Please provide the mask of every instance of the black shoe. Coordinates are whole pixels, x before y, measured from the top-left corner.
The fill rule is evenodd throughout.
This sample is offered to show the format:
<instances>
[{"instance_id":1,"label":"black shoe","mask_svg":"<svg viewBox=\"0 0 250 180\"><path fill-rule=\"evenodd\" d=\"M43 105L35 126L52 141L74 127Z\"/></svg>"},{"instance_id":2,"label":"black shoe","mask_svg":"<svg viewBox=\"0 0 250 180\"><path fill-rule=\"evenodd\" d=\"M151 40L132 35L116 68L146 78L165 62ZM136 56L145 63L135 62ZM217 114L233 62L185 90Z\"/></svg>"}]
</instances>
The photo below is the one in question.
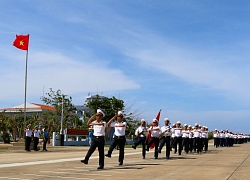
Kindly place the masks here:
<instances>
[{"instance_id":1,"label":"black shoe","mask_svg":"<svg viewBox=\"0 0 250 180\"><path fill-rule=\"evenodd\" d=\"M158 150L158 153L161 153L161 150Z\"/></svg>"},{"instance_id":2,"label":"black shoe","mask_svg":"<svg viewBox=\"0 0 250 180\"><path fill-rule=\"evenodd\" d=\"M158 159L158 157L155 157L155 159Z\"/></svg>"},{"instance_id":3,"label":"black shoe","mask_svg":"<svg viewBox=\"0 0 250 180\"><path fill-rule=\"evenodd\" d=\"M111 155L110 154L106 154L105 156L111 158Z\"/></svg>"},{"instance_id":4,"label":"black shoe","mask_svg":"<svg viewBox=\"0 0 250 180\"><path fill-rule=\"evenodd\" d=\"M169 156L167 156L166 159L169 159Z\"/></svg>"},{"instance_id":5,"label":"black shoe","mask_svg":"<svg viewBox=\"0 0 250 180\"><path fill-rule=\"evenodd\" d=\"M145 159L145 156L143 156L143 159Z\"/></svg>"},{"instance_id":6,"label":"black shoe","mask_svg":"<svg viewBox=\"0 0 250 180\"><path fill-rule=\"evenodd\" d=\"M81 163L88 164L88 160L85 159L80 161L83 162Z\"/></svg>"},{"instance_id":7,"label":"black shoe","mask_svg":"<svg viewBox=\"0 0 250 180\"><path fill-rule=\"evenodd\" d=\"M149 151L149 148L147 146L146 151Z\"/></svg>"},{"instance_id":8,"label":"black shoe","mask_svg":"<svg viewBox=\"0 0 250 180\"><path fill-rule=\"evenodd\" d=\"M136 146L132 146L133 149L136 149Z\"/></svg>"},{"instance_id":9,"label":"black shoe","mask_svg":"<svg viewBox=\"0 0 250 180\"><path fill-rule=\"evenodd\" d=\"M104 167L103 166L99 166L99 167L96 168L98 169L103 169Z\"/></svg>"},{"instance_id":10,"label":"black shoe","mask_svg":"<svg viewBox=\"0 0 250 180\"><path fill-rule=\"evenodd\" d=\"M123 165L123 162L119 162L119 165Z\"/></svg>"}]
</instances>

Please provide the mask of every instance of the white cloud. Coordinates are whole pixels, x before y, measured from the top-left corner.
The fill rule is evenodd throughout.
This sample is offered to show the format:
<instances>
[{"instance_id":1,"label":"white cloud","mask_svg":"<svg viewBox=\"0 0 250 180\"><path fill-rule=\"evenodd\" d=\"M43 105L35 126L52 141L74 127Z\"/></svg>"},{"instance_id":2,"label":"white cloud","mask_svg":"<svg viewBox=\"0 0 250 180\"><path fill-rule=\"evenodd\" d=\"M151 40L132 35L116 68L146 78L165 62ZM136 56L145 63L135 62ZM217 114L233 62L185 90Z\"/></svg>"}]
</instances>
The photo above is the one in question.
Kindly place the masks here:
<instances>
[{"instance_id":1,"label":"white cloud","mask_svg":"<svg viewBox=\"0 0 250 180\"><path fill-rule=\"evenodd\" d=\"M42 96L43 86L45 86L46 93L50 87L55 90L60 89L63 93L70 94L84 93L85 96L87 92L96 92L97 86L102 91L120 91L128 89L136 89L140 88L140 85L134 81L129 79L122 71L118 69L114 69L110 68L103 63L97 62L93 62L77 61L68 57L67 57L60 53L53 53L38 52L29 54L28 69L28 97L37 96L39 97ZM14 99L23 96L24 90L24 63L23 66L17 71L14 69L18 66L10 67L5 67L9 70L4 74L0 75L3 84L5 84L0 95L0 99Z\"/></svg>"}]
</instances>

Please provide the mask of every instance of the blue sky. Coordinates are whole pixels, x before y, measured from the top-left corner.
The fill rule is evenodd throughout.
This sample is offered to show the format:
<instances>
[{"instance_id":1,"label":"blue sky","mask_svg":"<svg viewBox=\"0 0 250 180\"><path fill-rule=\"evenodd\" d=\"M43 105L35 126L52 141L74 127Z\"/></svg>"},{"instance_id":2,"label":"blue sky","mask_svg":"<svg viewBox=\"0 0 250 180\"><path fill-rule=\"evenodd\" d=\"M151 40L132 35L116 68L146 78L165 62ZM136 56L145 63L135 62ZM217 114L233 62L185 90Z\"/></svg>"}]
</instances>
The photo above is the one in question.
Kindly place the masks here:
<instances>
[{"instance_id":1,"label":"blue sky","mask_svg":"<svg viewBox=\"0 0 250 180\"><path fill-rule=\"evenodd\" d=\"M27 101L41 103L40 98L44 93L49 92L49 88L59 89L65 94L72 96L74 104L79 105L83 104L88 93L94 94L98 93L110 97L114 96L123 99L128 106L133 105L133 111L141 112L140 118L146 118L150 123L160 109L162 109L161 120L167 116L173 124L177 121L192 125L196 123L207 126L211 129L228 129L234 132L250 133L250 57L250 30L250 1L191 1L186 0L180 1L161 0L155 1L140 0L126 1L107 0L103 1L78 1L74 0L46 1L39 1L23 0L14 2L6 1L0 1L0 33L2 38L0 46L0 78L1 85L0 108L16 106L24 102L24 81L26 52L11 46L16 34L30 34L30 39L28 65L28 80Z\"/></svg>"}]
</instances>

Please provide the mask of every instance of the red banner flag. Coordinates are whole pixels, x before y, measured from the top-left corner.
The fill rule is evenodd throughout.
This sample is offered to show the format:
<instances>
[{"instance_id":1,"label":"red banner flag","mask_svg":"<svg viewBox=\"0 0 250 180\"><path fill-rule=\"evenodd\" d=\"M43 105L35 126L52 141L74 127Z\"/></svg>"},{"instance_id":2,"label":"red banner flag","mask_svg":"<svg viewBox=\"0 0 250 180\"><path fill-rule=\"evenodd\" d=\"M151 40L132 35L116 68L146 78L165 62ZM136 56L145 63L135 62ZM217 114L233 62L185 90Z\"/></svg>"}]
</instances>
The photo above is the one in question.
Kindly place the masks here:
<instances>
[{"instance_id":1,"label":"red banner flag","mask_svg":"<svg viewBox=\"0 0 250 180\"><path fill-rule=\"evenodd\" d=\"M24 50L28 50L29 38L29 34L27 35L16 35L16 39L14 40L13 45L19 49Z\"/></svg>"},{"instance_id":2,"label":"red banner flag","mask_svg":"<svg viewBox=\"0 0 250 180\"><path fill-rule=\"evenodd\" d=\"M157 115L156 118L158 121L157 125L158 124L159 125L160 116L161 112L161 110L160 110ZM149 141L151 137L151 132L149 131L147 139ZM155 143L153 142L149 148L152 149L155 147ZM153 126L153 124L150 125Z\"/></svg>"},{"instance_id":3,"label":"red banner flag","mask_svg":"<svg viewBox=\"0 0 250 180\"><path fill-rule=\"evenodd\" d=\"M157 115L156 118L158 121L159 123L160 118L161 110L160 110Z\"/></svg>"}]
</instances>

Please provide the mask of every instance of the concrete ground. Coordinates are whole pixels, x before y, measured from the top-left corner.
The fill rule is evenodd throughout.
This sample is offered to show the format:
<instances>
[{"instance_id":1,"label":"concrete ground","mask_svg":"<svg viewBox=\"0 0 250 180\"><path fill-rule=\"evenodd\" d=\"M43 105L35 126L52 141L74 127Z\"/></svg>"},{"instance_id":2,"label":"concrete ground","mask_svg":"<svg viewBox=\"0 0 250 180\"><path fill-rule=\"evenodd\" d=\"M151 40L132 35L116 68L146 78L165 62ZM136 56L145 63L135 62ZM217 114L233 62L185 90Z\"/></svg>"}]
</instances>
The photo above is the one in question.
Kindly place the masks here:
<instances>
[{"instance_id":1,"label":"concrete ground","mask_svg":"<svg viewBox=\"0 0 250 180\"><path fill-rule=\"evenodd\" d=\"M111 158L105 158L105 165L104 170L97 170L98 164L98 151L96 150L89 161L88 165L83 164L79 161L83 159L89 147L49 147L47 152L26 152L22 150L12 151L0 150L0 179L31 180L50 179L54 180L65 179L76 180L74 179L91 180L111 180L109 179L122 180L130 179L135 180L190 180L194 180L198 179L207 180L213 179L214 180L235 180L246 180L250 179L250 143L244 144L237 144L232 147L224 147L214 148L211 144L209 147L209 151L206 153L198 154L194 153L188 154L184 153L181 155L171 154L169 161L164 158L165 150L159 155L159 159L155 160L153 157L153 150L147 153L146 159L142 159L141 154L141 149L125 148L125 158L123 167L118 165L118 150L114 150ZM104 152L107 152L107 147Z\"/></svg>"}]
</instances>

